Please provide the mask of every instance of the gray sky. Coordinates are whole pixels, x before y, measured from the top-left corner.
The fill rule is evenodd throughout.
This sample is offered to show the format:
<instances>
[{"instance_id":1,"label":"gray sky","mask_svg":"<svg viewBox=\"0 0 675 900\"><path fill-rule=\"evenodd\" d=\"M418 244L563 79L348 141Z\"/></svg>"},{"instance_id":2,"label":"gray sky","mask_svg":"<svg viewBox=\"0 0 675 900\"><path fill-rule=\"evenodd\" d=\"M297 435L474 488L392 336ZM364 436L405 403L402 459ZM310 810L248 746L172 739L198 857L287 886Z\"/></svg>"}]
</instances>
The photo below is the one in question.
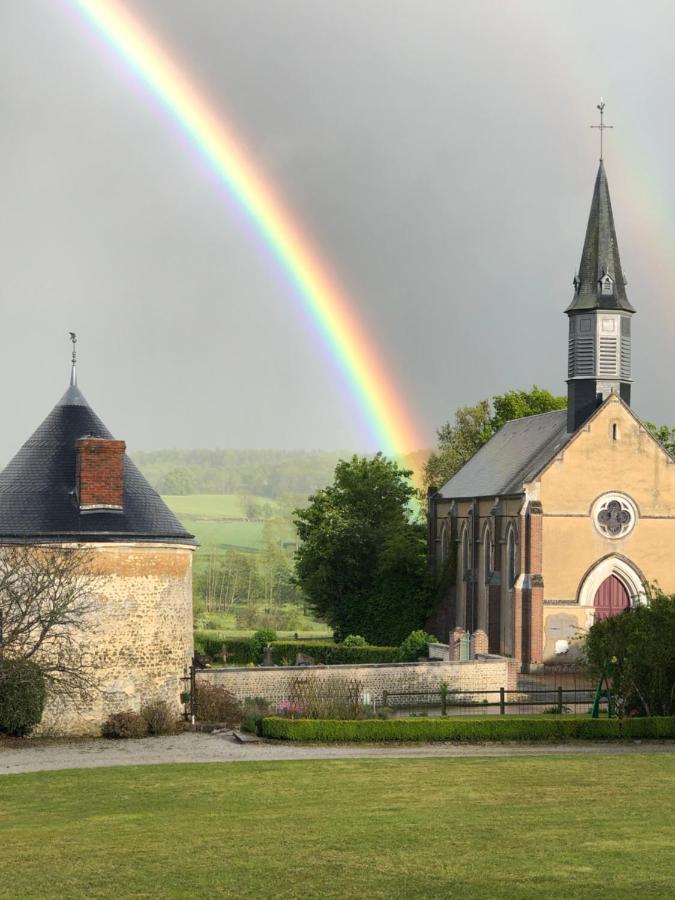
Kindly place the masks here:
<instances>
[{"instance_id":1,"label":"gray sky","mask_svg":"<svg viewBox=\"0 0 675 900\"><path fill-rule=\"evenodd\" d=\"M559 2L503 0L128 0L232 124L341 280L431 445L435 430L460 405L532 382L563 393L566 373L566 307L581 249L598 157L595 104L603 94L610 131L605 156L629 298L638 311L634 327L634 409L645 418L675 424L671 361L675 329L675 181L672 176L675 93L672 48L675 8L670 2ZM80 335L80 386L105 423L133 449L204 446L375 449L341 373L251 227L202 158L130 72L65 0L4 0L0 5L0 195L3 415L0 461L5 461L29 435L67 386L70 328Z\"/></svg>"}]
</instances>

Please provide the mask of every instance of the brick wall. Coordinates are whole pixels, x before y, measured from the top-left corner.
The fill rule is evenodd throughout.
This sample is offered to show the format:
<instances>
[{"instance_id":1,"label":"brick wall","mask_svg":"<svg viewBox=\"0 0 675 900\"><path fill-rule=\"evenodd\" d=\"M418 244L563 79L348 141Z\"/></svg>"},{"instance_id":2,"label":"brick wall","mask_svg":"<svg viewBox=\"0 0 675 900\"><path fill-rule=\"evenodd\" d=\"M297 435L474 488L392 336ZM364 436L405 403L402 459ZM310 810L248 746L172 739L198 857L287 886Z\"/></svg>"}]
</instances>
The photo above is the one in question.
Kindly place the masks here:
<instances>
[{"instance_id":1,"label":"brick wall","mask_svg":"<svg viewBox=\"0 0 675 900\"><path fill-rule=\"evenodd\" d=\"M274 667L208 669L197 672L198 683L203 680L221 685L233 693L240 700L257 697L262 697L275 704L287 699L293 682L297 677L310 676L329 683L333 679L359 680L363 692L370 695L371 700L381 703L383 691L437 690L440 682L445 681L451 689L466 691L495 691L490 700L498 699L498 689L516 690L516 665L512 660L496 659L486 661L452 662L439 661L417 663L354 665L344 665L325 667ZM475 699L482 700L483 696L477 695Z\"/></svg>"},{"instance_id":2,"label":"brick wall","mask_svg":"<svg viewBox=\"0 0 675 900\"><path fill-rule=\"evenodd\" d=\"M111 440L89 437L80 439L77 443L77 459L79 502L80 510L97 509L123 509L124 479L123 475L125 450L126 446L124 441Z\"/></svg>"}]
</instances>

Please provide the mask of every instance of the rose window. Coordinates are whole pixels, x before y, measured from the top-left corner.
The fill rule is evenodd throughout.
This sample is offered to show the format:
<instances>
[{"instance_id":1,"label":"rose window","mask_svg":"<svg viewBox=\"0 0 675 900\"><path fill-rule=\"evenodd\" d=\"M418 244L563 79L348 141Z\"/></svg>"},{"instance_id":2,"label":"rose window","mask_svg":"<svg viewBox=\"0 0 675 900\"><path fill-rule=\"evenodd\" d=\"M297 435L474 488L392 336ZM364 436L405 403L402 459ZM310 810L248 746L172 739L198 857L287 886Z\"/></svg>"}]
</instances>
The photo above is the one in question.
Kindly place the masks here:
<instances>
[{"instance_id":1,"label":"rose window","mask_svg":"<svg viewBox=\"0 0 675 900\"><path fill-rule=\"evenodd\" d=\"M609 538L621 538L629 533L635 525L637 516L634 505L628 498L614 494L601 497L595 505L595 524L600 533Z\"/></svg>"}]
</instances>

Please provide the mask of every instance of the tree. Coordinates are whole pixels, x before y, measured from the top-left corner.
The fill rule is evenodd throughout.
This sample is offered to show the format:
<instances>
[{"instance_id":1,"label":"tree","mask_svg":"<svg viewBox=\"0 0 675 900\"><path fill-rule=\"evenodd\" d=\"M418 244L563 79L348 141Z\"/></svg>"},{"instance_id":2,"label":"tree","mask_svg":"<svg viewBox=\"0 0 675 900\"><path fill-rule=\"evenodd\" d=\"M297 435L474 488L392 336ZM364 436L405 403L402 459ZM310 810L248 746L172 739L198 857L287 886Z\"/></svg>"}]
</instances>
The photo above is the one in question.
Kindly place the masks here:
<instances>
[{"instance_id":1,"label":"tree","mask_svg":"<svg viewBox=\"0 0 675 900\"><path fill-rule=\"evenodd\" d=\"M488 400L483 400L474 406L461 407L455 414L454 421L446 423L437 431L438 447L430 456L424 468L424 485L426 489L438 489L447 481L508 421L519 418L565 408L567 402L565 397L553 395L548 391L534 385L530 391L512 390Z\"/></svg>"},{"instance_id":2,"label":"tree","mask_svg":"<svg viewBox=\"0 0 675 900\"><path fill-rule=\"evenodd\" d=\"M490 421L490 436L500 429L507 421L567 408L567 398L563 396L554 396L549 391L534 385L530 391L512 390L492 398L493 415Z\"/></svg>"},{"instance_id":3,"label":"tree","mask_svg":"<svg viewBox=\"0 0 675 900\"><path fill-rule=\"evenodd\" d=\"M653 423L649 422L644 422L646 427L657 441L661 444L668 453L675 456L675 430L669 426L665 425L657 426Z\"/></svg>"},{"instance_id":4,"label":"tree","mask_svg":"<svg viewBox=\"0 0 675 900\"><path fill-rule=\"evenodd\" d=\"M87 695L95 685L95 673L83 637L96 603L93 592L92 555L90 551L78 548L49 548L42 546L9 546L0 547L0 661L31 662L38 666L45 680L50 694L74 697Z\"/></svg>"},{"instance_id":5,"label":"tree","mask_svg":"<svg viewBox=\"0 0 675 900\"><path fill-rule=\"evenodd\" d=\"M430 607L431 593L427 569L425 535L423 527L411 521L410 505L416 491L409 482L410 473L379 453L372 459L355 456L337 463L333 484L311 495L307 508L296 510L295 522L301 543L296 555L296 577L315 613L334 628L337 635L360 634L373 643L398 643L414 629L422 625Z\"/></svg>"},{"instance_id":6,"label":"tree","mask_svg":"<svg viewBox=\"0 0 675 900\"><path fill-rule=\"evenodd\" d=\"M589 630L584 640L584 653L590 673L598 679L605 672L610 680L620 715L635 709L644 715L672 715L675 709L675 596L670 596L655 590L648 603L595 623Z\"/></svg>"},{"instance_id":7,"label":"tree","mask_svg":"<svg viewBox=\"0 0 675 900\"><path fill-rule=\"evenodd\" d=\"M169 470L164 478L161 487L161 493L165 495L188 495L194 493L194 489L195 485L193 476L190 470L185 467L180 467Z\"/></svg>"}]
</instances>

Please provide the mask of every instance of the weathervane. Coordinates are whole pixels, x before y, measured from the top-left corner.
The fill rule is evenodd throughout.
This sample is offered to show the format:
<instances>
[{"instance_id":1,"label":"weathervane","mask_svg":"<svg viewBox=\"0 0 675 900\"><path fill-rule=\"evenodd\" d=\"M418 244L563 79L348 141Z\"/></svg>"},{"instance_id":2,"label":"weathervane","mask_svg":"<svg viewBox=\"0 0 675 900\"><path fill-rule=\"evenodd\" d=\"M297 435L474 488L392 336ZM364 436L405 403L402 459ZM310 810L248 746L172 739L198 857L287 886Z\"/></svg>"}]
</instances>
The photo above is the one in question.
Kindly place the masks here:
<instances>
[{"instance_id":1,"label":"weathervane","mask_svg":"<svg viewBox=\"0 0 675 900\"><path fill-rule=\"evenodd\" d=\"M603 117L605 105L603 98L601 96L600 103L596 106L600 113L600 125L592 125L589 127L599 129L600 133L600 161L603 162L603 131L607 129L613 129L614 126L610 125L605 125L603 121Z\"/></svg>"},{"instance_id":2,"label":"weathervane","mask_svg":"<svg viewBox=\"0 0 675 900\"><path fill-rule=\"evenodd\" d=\"M75 332L69 332L70 340L72 343L71 372L70 384L73 386L77 384L76 368L77 356L76 349L77 337Z\"/></svg>"}]
</instances>

